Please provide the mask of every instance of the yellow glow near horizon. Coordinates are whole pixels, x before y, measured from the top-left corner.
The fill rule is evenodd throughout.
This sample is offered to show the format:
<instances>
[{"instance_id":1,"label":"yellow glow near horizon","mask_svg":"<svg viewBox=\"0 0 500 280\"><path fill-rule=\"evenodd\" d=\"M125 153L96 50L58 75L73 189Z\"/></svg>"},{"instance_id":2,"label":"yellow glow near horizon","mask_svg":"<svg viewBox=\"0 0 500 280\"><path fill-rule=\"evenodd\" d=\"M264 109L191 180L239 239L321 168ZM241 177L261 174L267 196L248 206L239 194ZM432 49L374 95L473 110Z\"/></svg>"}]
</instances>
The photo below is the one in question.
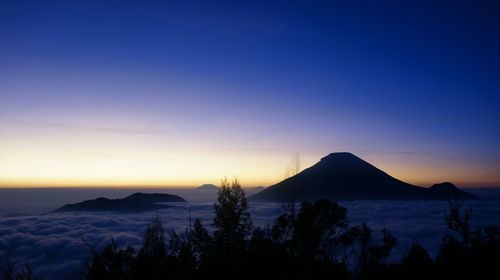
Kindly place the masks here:
<instances>
[{"instance_id":1,"label":"yellow glow near horizon","mask_svg":"<svg viewBox=\"0 0 500 280\"><path fill-rule=\"evenodd\" d=\"M131 186L135 185L152 186L192 186L205 183L218 183L220 178L237 176L248 185L267 185L278 179L273 162L268 160L261 162L256 156L248 155L233 155L229 154L222 156L208 153L204 154L191 154L187 153L150 155L130 153L126 155L89 156L32 154L25 157L13 157L0 160L0 184L17 186L28 185L55 186Z\"/></svg>"},{"instance_id":2,"label":"yellow glow near horizon","mask_svg":"<svg viewBox=\"0 0 500 280\"><path fill-rule=\"evenodd\" d=\"M66 131L51 134L17 130L15 136L6 133L0 142L0 187L61 187L65 186L92 187L133 187L137 186L162 187L191 187L207 183L219 184L221 178L237 176L244 186L267 186L281 181L284 176L284 169L288 165L292 149L282 144L283 150L270 152L260 147L254 147L250 149L237 149L231 146L231 141L218 141L189 137L180 140L173 137L151 137L143 135L125 135L102 132L91 134L86 131ZM418 156L410 159L392 154L374 154L367 153L357 155L398 179L417 185L427 186L444 181L450 181L460 186L493 186L500 181L499 176L491 166ZM301 153L302 167L306 168L314 164L331 151Z\"/></svg>"},{"instance_id":3,"label":"yellow glow near horizon","mask_svg":"<svg viewBox=\"0 0 500 280\"><path fill-rule=\"evenodd\" d=\"M208 183L218 184L221 178L237 176L244 186L270 185L283 179L284 169L288 162L290 156L285 154L215 153L152 153L130 152L125 154L117 152L97 153L84 153L68 150L63 153L57 153L45 150L45 152L13 153L9 156L0 158L0 187L27 187L31 186L44 187L130 187L138 186L145 187L190 187ZM404 165L374 160L370 162L395 177L414 184L425 186L444 181L451 181L459 185L491 185L493 182L483 182L479 181L481 175L477 169L464 170L451 167L437 170L432 166L416 166L415 162ZM321 155L302 156L303 162L303 167L307 168L319 160Z\"/></svg>"}]
</instances>

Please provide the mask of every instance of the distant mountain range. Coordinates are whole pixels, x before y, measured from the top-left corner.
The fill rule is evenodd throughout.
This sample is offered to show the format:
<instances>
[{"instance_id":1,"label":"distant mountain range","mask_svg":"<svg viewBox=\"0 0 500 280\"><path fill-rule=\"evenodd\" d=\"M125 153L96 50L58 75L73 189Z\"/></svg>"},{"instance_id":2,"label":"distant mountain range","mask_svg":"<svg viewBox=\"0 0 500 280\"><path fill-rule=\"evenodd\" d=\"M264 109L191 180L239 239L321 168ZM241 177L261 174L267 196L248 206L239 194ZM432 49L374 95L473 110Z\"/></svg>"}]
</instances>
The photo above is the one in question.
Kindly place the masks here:
<instances>
[{"instance_id":1,"label":"distant mountain range","mask_svg":"<svg viewBox=\"0 0 500 280\"><path fill-rule=\"evenodd\" d=\"M452 198L463 199L479 199L474 195L460 190L451 183L436 184L430 188L424 188L406 183L395 178L356 156L350 153L332 153L311 167L304 170L298 174L272 186L250 197L249 201L256 201L277 202L295 197L295 201L308 200L316 200L322 198L327 198L333 200L447 200Z\"/></svg>"},{"instance_id":2,"label":"distant mountain range","mask_svg":"<svg viewBox=\"0 0 500 280\"><path fill-rule=\"evenodd\" d=\"M184 198L176 195L156 193L147 194L145 193L136 193L121 199L110 199L101 197L96 199L83 201L78 203L70 204L65 205L53 211L54 212L92 211L103 211L126 212L134 212L151 211L161 209L169 208L170 206L161 203L178 202L187 202Z\"/></svg>"}]
</instances>

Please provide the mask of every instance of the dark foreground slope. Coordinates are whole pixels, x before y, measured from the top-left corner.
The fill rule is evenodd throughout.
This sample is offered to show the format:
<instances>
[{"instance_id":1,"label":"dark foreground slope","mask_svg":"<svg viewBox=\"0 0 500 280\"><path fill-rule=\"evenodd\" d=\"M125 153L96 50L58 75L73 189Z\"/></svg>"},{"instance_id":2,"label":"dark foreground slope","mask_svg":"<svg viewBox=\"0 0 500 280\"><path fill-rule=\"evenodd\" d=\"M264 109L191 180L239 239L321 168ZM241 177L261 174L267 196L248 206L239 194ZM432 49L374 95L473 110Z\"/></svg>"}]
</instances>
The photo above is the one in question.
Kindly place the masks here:
<instances>
[{"instance_id":1,"label":"dark foreground slope","mask_svg":"<svg viewBox=\"0 0 500 280\"><path fill-rule=\"evenodd\" d=\"M186 202L186 200L179 196L169 194L151 193L153 194L139 193L135 193L122 199L109 199L101 197L96 199L83 201L78 203L70 204L65 205L53 211L54 212L83 211L104 211L127 212L131 212L150 211L160 209L168 208L169 206L161 203L176 202Z\"/></svg>"},{"instance_id":2,"label":"dark foreground slope","mask_svg":"<svg viewBox=\"0 0 500 280\"><path fill-rule=\"evenodd\" d=\"M437 184L430 188L420 187L403 182L391 176L365 161L350 153L332 153L313 166L304 170L298 174L268 188L250 197L251 201L263 201L274 202L293 197L298 201L303 200L316 200L322 198L326 198L334 200L445 200L453 198L462 199L478 199L473 195L460 190L450 183Z\"/></svg>"}]
</instances>

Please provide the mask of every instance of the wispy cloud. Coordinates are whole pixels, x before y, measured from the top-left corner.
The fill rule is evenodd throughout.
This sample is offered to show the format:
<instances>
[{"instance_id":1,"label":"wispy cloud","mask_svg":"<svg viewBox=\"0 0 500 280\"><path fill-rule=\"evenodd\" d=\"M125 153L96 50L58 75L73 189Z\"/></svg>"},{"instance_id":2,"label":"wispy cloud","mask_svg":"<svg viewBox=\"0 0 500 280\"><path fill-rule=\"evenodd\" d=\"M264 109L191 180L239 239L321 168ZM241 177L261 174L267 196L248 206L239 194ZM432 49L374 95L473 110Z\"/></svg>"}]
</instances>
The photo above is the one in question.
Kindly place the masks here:
<instances>
[{"instance_id":1,"label":"wispy cloud","mask_svg":"<svg viewBox=\"0 0 500 280\"><path fill-rule=\"evenodd\" d=\"M153 135L166 135L170 134L167 131L159 129L148 129L134 128L97 126L93 125L87 125L75 123L66 122L28 121L13 120L6 122L12 125L17 125L34 128L62 129L73 129L86 131L91 132L100 132L107 133L126 134Z\"/></svg>"}]
</instances>

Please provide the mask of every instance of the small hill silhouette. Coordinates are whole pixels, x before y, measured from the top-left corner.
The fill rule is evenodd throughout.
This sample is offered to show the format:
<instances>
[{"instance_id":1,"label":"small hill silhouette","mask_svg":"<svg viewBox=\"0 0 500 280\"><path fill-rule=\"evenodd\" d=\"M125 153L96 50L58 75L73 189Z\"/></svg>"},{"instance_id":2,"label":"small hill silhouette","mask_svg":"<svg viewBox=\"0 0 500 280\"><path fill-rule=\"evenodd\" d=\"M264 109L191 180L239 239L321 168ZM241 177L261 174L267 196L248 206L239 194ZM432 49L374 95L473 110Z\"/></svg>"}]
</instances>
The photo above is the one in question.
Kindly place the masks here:
<instances>
[{"instance_id":1,"label":"small hill silhouette","mask_svg":"<svg viewBox=\"0 0 500 280\"><path fill-rule=\"evenodd\" d=\"M177 202L187 202L184 198L176 195L156 193L147 194L145 193L136 193L121 199L110 199L101 197L96 199L83 201L78 203L70 204L65 205L53 211L54 212L88 211L103 211L126 212L134 212L149 211L167 208L171 206L160 203Z\"/></svg>"},{"instance_id":2,"label":"small hill silhouette","mask_svg":"<svg viewBox=\"0 0 500 280\"><path fill-rule=\"evenodd\" d=\"M445 200L453 198L464 199L478 199L473 195L460 190L450 183L436 185L431 188L424 188L406 183L395 178L356 156L350 153L343 152L330 154L311 167L304 170L298 174L268 188L250 197L251 201L279 201L285 194L293 191L298 201L303 200L315 200L325 198L335 200Z\"/></svg>"},{"instance_id":3,"label":"small hill silhouette","mask_svg":"<svg viewBox=\"0 0 500 280\"><path fill-rule=\"evenodd\" d=\"M212 184L204 184L196 188L196 190L218 190L218 187Z\"/></svg>"}]
</instances>

